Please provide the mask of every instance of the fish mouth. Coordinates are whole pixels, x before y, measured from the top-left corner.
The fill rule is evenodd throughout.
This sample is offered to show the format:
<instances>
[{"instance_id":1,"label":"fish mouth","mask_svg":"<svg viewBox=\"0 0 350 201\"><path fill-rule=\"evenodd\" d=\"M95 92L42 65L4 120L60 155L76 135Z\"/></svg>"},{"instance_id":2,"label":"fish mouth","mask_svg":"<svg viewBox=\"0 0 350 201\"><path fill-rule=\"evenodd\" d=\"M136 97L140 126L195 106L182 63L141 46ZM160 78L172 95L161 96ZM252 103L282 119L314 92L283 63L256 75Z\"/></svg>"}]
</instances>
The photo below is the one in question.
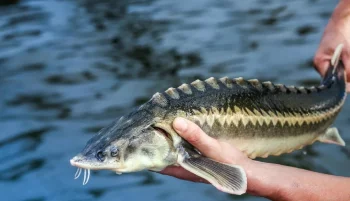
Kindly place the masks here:
<instances>
[{"instance_id":1,"label":"fish mouth","mask_svg":"<svg viewBox=\"0 0 350 201\"><path fill-rule=\"evenodd\" d=\"M70 163L72 166L84 169L93 169L91 170L103 169L101 168L95 167L83 162L79 162L79 160L77 160L73 158L73 159L70 160Z\"/></svg>"},{"instance_id":2,"label":"fish mouth","mask_svg":"<svg viewBox=\"0 0 350 201\"><path fill-rule=\"evenodd\" d=\"M76 160L74 156L74 158L70 160L70 164L75 167L84 169L97 170L113 170L114 172L115 168L113 167L109 167L103 164L98 164L100 163L95 164L93 163L89 163L83 160L77 159Z\"/></svg>"},{"instance_id":3,"label":"fish mouth","mask_svg":"<svg viewBox=\"0 0 350 201\"><path fill-rule=\"evenodd\" d=\"M74 176L74 179L78 179L83 171L81 170L84 170L83 185L85 185L89 182L91 170L110 170L114 171L118 174L120 174L123 172L115 168L103 166L104 165L97 165L95 166L88 163L84 160L83 160L81 156L76 156L70 160L70 164L73 166L78 168Z\"/></svg>"},{"instance_id":4,"label":"fish mouth","mask_svg":"<svg viewBox=\"0 0 350 201\"><path fill-rule=\"evenodd\" d=\"M78 179L80 176L82 172L83 169L84 171L83 185L86 185L88 182L90 178L91 168L87 167L86 164L81 163L77 162L74 158L70 160L71 165L77 167L78 167L78 168L74 176L74 179Z\"/></svg>"}]
</instances>

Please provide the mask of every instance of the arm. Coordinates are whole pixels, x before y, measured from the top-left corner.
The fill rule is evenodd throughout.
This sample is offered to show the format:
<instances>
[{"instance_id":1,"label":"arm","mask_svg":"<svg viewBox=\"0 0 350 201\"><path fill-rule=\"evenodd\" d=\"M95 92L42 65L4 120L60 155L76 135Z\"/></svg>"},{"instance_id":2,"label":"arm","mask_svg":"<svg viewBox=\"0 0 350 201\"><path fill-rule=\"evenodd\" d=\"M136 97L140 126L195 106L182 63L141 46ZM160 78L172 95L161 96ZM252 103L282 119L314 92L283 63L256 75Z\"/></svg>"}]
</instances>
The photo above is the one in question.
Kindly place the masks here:
<instances>
[{"instance_id":1,"label":"arm","mask_svg":"<svg viewBox=\"0 0 350 201\"><path fill-rule=\"evenodd\" d=\"M340 201L346 201L350 200L350 178L328 175L281 165L265 163L256 161L251 161L250 165L245 165L248 177L248 193L260 196L266 197L272 200L296 201L301 200L307 200L311 201L315 200Z\"/></svg>"},{"instance_id":2,"label":"arm","mask_svg":"<svg viewBox=\"0 0 350 201\"><path fill-rule=\"evenodd\" d=\"M246 171L248 180L248 193L251 194L268 198L272 200L284 200L288 201L297 200L332 200L343 201L350 200L350 178L341 177L322 174L309 171L286 166L255 161L248 158L240 151L227 143L216 140L207 135L195 124L185 119L177 118L174 122L174 127L178 133L190 143L194 145L199 151L208 157L220 162L235 164L241 165ZM204 180L180 167L168 167L160 173L173 176L182 179L198 182L209 183Z\"/></svg>"},{"instance_id":3,"label":"arm","mask_svg":"<svg viewBox=\"0 0 350 201\"><path fill-rule=\"evenodd\" d=\"M332 56L335 48L342 42L344 46L342 54L342 59L346 69L348 82L350 82L350 4L350 0L340 0L331 17L326 27L321 40L320 45L316 53L314 58L314 62L316 70L318 70L321 75L324 75L326 71ZM347 91L350 92L350 83L348 83L347 87Z\"/></svg>"}]
</instances>

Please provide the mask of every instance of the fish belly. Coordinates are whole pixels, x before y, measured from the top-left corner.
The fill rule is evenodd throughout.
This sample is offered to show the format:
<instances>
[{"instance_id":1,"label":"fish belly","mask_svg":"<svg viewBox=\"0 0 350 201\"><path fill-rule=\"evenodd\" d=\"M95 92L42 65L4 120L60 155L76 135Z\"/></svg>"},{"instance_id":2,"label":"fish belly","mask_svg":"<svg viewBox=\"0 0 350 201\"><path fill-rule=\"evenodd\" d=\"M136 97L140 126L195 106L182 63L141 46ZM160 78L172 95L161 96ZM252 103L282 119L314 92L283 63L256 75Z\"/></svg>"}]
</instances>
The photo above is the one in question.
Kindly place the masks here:
<instances>
[{"instance_id":1,"label":"fish belly","mask_svg":"<svg viewBox=\"0 0 350 201\"><path fill-rule=\"evenodd\" d=\"M221 141L225 141L231 144L246 154L249 158L264 157L264 158L270 155L279 155L285 153L289 153L295 150L300 149L305 146L314 143L318 139L319 135L315 133L309 133L301 135L289 137L259 138L253 138L249 139L245 138L225 139L218 139Z\"/></svg>"}]
</instances>

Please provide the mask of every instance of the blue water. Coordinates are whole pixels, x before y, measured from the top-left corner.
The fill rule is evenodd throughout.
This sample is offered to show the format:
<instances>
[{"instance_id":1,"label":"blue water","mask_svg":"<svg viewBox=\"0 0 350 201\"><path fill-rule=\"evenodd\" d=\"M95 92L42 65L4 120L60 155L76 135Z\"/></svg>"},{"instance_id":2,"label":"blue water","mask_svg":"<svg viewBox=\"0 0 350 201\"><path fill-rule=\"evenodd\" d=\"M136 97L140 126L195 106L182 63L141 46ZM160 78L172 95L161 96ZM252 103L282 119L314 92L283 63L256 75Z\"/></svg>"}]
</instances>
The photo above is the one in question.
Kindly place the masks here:
<instances>
[{"instance_id":1,"label":"blue water","mask_svg":"<svg viewBox=\"0 0 350 201\"><path fill-rule=\"evenodd\" d=\"M146 101L156 92L201 78L230 76L235 77L255 78L288 84L303 85L318 84L319 76L312 67L312 59L325 26L337 1L326 0L299 0L295 1L265 0L236 1L198 0L102 0L98 1L88 0L23 0L18 3L0 6L0 190L1 200L12 201L54 201L92 200L96 201L139 200L147 201L156 200L191 200L210 201L243 200L250 201L263 199L251 196L231 196L220 192L209 185L188 182L146 171L118 176L114 172L105 171L93 172L90 181L86 186L82 186L82 181L73 179L76 169L70 166L69 159L81 150L89 138L108 123ZM268 161L336 175L350 176L350 147L346 147L317 143L300 151L278 157L270 157ZM346 141L350 145L349 124L350 104L348 100L335 123Z\"/></svg>"}]
</instances>

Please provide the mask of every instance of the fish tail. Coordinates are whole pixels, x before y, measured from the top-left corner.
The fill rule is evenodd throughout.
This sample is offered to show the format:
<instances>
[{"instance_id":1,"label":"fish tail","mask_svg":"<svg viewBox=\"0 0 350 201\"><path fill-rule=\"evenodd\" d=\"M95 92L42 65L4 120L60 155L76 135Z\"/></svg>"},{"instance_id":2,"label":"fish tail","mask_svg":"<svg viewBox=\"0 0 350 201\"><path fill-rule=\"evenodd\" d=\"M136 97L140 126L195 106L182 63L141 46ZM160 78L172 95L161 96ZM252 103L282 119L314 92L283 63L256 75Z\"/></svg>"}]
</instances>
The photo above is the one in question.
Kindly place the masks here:
<instances>
[{"instance_id":1,"label":"fish tail","mask_svg":"<svg viewBox=\"0 0 350 201\"><path fill-rule=\"evenodd\" d=\"M333 55L326 73L324 79L323 79L321 84L326 86L330 86L335 83L336 84L338 88L345 91L346 83L345 69L344 66L343 62L341 60L341 56L343 45L344 44L339 44L336 48Z\"/></svg>"}]
</instances>

